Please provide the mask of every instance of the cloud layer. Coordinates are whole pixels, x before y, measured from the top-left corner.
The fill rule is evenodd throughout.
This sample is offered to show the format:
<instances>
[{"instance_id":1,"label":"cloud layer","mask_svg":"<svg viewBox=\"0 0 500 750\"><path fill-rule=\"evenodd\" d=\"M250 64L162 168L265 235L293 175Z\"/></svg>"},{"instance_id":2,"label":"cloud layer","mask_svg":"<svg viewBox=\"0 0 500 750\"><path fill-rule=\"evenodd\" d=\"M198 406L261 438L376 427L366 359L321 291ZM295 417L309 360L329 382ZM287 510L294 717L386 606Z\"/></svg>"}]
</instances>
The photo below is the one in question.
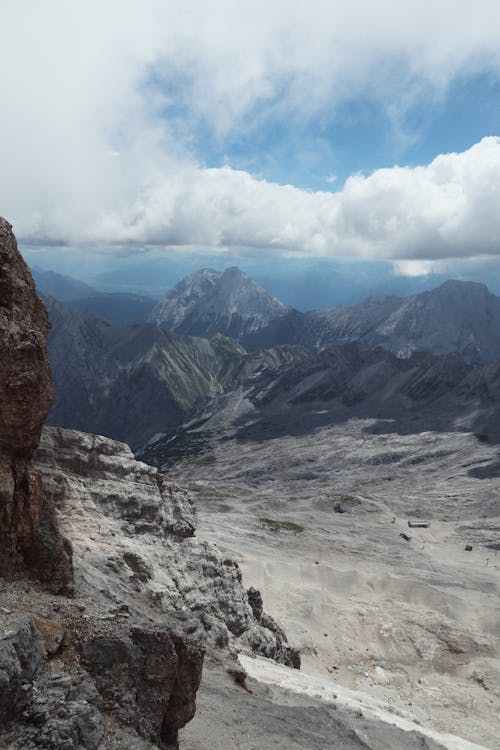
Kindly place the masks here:
<instances>
[{"instance_id":1,"label":"cloud layer","mask_svg":"<svg viewBox=\"0 0 500 750\"><path fill-rule=\"evenodd\" d=\"M488 137L463 153L442 155L425 167L381 169L368 176L353 175L339 192L310 192L288 185L275 184L229 167L205 169L194 135L204 127L223 142L228 133L246 132L277 122L314 119L356 96L377 100L395 122L417 98L438 99L455 77L485 71L497 77L500 70L500 6L487 0L430 3L311 0L272 0L166 3L161 0L111 0L69 4L64 0L19 0L4 8L0 42L7 64L0 68L2 94L0 211L15 223L17 232L27 241L159 244L214 249L233 248L242 253L340 255L415 260L499 254L500 140Z\"/></svg>"},{"instance_id":2,"label":"cloud layer","mask_svg":"<svg viewBox=\"0 0 500 750\"><path fill-rule=\"evenodd\" d=\"M235 248L254 254L273 252L331 256L420 260L500 254L500 138L490 136L463 153L442 155L425 167L380 169L368 176L357 175L349 178L340 192L312 192L255 179L248 173L227 168L213 169L192 168L178 171L175 178L161 177L141 199L125 212L106 215L94 228L96 240L187 246L191 245L214 248Z\"/></svg>"}]
</instances>

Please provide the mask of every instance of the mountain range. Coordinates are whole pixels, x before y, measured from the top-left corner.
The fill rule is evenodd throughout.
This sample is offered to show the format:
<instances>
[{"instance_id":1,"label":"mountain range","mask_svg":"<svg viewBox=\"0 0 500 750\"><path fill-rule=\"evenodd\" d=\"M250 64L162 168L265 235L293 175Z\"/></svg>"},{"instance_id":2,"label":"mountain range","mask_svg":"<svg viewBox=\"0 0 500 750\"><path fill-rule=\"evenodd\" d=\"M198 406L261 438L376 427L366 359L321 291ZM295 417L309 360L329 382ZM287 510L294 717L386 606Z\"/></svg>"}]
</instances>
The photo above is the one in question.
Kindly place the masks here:
<instances>
[{"instance_id":1,"label":"mountain range","mask_svg":"<svg viewBox=\"0 0 500 750\"><path fill-rule=\"evenodd\" d=\"M477 367L469 365L456 355L435 355L425 352L417 352L403 359L380 347L370 348L358 341L329 348L305 360L288 364L273 372L267 371L254 380L243 383L205 404L200 404L189 421L173 433L155 437L139 454L142 460L164 468L181 458L202 453L214 442L232 439L240 443L257 443L288 435L305 437L328 425L339 425L352 420L371 420L368 431L377 434L393 433L408 434L430 431L471 431L482 441L497 443L500 439L500 363ZM485 475L500 475L499 467L495 465L483 470Z\"/></svg>"},{"instance_id":2,"label":"mountain range","mask_svg":"<svg viewBox=\"0 0 500 750\"><path fill-rule=\"evenodd\" d=\"M247 379L267 368L275 369L289 362L306 358L306 352L299 347L281 346L249 354L234 341L221 335L208 339L176 335L150 324L123 326L113 326L93 316L79 311L50 297L44 297L52 326L48 341L48 348L56 390L56 394L48 419L48 424L98 433L123 441L136 449L157 432L172 429L183 421L198 399L216 396L227 387Z\"/></svg>"},{"instance_id":3,"label":"mountain range","mask_svg":"<svg viewBox=\"0 0 500 750\"><path fill-rule=\"evenodd\" d=\"M135 461L129 447L105 437L52 428L41 430L54 393L45 344L50 325L7 223L0 219L3 438L0 446L3 552L0 556L0 682L0 746L21 749L63 746L129 750L186 747L314 749L389 750L416 748L496 747L499 729L498 612L498 515L500 362L496 357L497 301L485 287L449 282L425 296L372 298L354 307L305 314L282 305L235 269L228 275L203 270L168 294L168 331L155 321L116 326L52 298L45 298L52 324L49 344L56 394L51 423L79 421L93 431L124 437L145 462ZM205 337L180 334L182 325L202 333ZM266 614L261 589L273 608ZM266 336L275 346L260 349ZM200 684L204 651L207 665Z\"/></svg>"},{"instance_id":4,"label":"mountain range","mask_svg":"<svg viewBox=\"0 0 500 750\"><path fill-rule=\"evenodd\" d=\"M51 271L33 270L39 291L86 313L90 313L113 325L124 325L150 322L173 333L206 337L219 333L231 337L250 351L284 344L297 344L317 352L332 345L358 340L372 346L380 345L403 357L419 350L426 350L437 354L458 353L469 363L482 363L494 361L500 357L500 298L490 293L485 285L480 283L449 280L434 289L405 297L390 295L370 296L362 303L325 310L302 312L281 302L236 267L220 272L206 268L192 273L167 292L160 301L133 293L117 292L101 292L82 282Z\"/></svg>"},{"instance_id":5,"label":"mountain range","mask_svg":"<svg viewBox=\"0 0 500 750\"><path fill-rule=\"evenodd\" d=\"M341 306L328 311L301 312L282 304L235 267L222 273L206 269L192 274L167 293L153 310L152 320L161 327L174 332L202 336L222 333L235 339L250 350L282 344L297 344L314 351L349 341L361 341L371 346L382 346L403 358L415 351L424 350L437 354L457 353L470 363L492 362L500 357L500 298L490 293L485 285L474 282L448 281L435 289L403 298L392 296L369 297L365 302L347 307Z\"/></svg>"},{"instance_id":6,"label":"mountain range","mask_svg":"<svg viewBox=\"0 0 500 750\"><path fill-rule=\"evenodd\" d=\"M52 324L48 345L57 392L47 424L94 432L125 441L136 451L158 434L172 434L210 400L247 386L259 405L275 404L277 422L288 413L313 429L317 419L295 407L300 403L336 401L334 411L346 419L350 413L393 420L397 426L426 407L428 423L453 425L465 409L469 415L468 427L496 438L496 398L498 387L495 362L500 356L500 300L483 285L470 282L448 281L436 289L406 298L391 296L373 297L358 305L304 314L281 303L236 268L220 273L206 268L184 279L151 310L149 323L116 326L52 298L44 298ZM256 398L258 383L266 383L264 392ZM319 421L336 418L330 409ZM285 419L281 428L289 429L289 422Z\"/></svg>"}]
</instances>

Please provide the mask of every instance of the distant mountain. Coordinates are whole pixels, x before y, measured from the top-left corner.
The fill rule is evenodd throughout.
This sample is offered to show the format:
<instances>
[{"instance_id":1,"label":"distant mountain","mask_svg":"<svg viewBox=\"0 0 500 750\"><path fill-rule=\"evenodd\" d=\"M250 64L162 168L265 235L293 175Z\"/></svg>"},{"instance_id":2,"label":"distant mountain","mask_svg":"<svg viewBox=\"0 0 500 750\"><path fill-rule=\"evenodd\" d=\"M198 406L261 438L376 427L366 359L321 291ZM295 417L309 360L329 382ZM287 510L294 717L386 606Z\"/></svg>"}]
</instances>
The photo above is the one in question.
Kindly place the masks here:
<instances>
[{"instance_id":1,"label":"distant mountain","mask_svg":"<svg viewBox=\"0 0 500 750\"><path fill-rule=\"evenodd\" d=\"M297 347L276 347L271 350L249 354L232 340L219 335L210 340L174 335L151 324L124 326L112 326L95 317L76 310L52 298L43 298L53 327L47 340L56 393L54 402L47 421L49 425L71 428L97 433L123 441L135 449L158 432L173 428L182 422L199 399L220 394L228 387L246 380L267 369L276 369L290 362L306 358L306 353Z\"/></svg>"},{"instance_id":2,"label":"distant mountain","mask_svg":"<svg viewBox=\"0 0 500 750\"><path fill-rule=\"evenodd\" d=\"M181 334L204 336L209 336L219 333L230 337L244 344L246 337L269 325L273 321L286 315L291 309L272 296L240 270L234 267L221 272L210 269L202 269L185 278L169 291L153 310L152 319L155 324L165 329Z\"/></svg>"},{"instance_id":3,"label":"distant mountain","mask_svg":"<svg viewBox=\"0 0 500 750\"><path fill-rule=\"evenodd\" d=\"M246 337L246 346L251 349L283 343L300 344L315 352L327 347L353 341L360 341L371 346L382 346L404 358L416 351L427 351L437 354L456 353L472 364L490 362L500 359L500 298L490 293L484 284L450 280L435 289L403 298L392 296L369 297L365 302L348 307L340 306L332 310L306 313L290 310L286 315L271 321L268 326Z\"/></svg>"},{"instance_id":4,"label":"distant mountain","mask_svg":"<svg viewBox=\"0 0 500 750\"><path fill-rule=\"evenodd\" d=\"M96 290L89 285L72 277L66 276L50 270L42 270L35 267L31 269L38 292L44 295L50 295L62 301L67 302L97 294Z\"/></svg>"},{"instance_id":5,"label":"distant mountain","mask_svg":"<svg viewBox=\"0 0 500 750\"><path fill-rule=\"evenodd\" d=\"M462 430L475 432L480 440L500 442L500 363L476 367L465 363L461 358L454 355L438 356L422 351L403 359L380 347L371 349L360 343L351 343L327 349L306 360L292 363L275 372L268 372L200 406L189 422L172 432L152 439L138 454L142 460L167 470L170 463L197 454L208 453L222 439L236 443L261 442L284 436L306 436L327 425L344 424L350 419L372 420L372 428L365 428L367 432L407 434L432 430L440 432ZM490 471L500 471L497 466L481 468L486 477Z\"/></svg>"},{"instance_id":6,"label":"distant mountain","mask_svg":"<svg viewBox=\"0 0 500 750\"><path fill-rule=\"evenodd\" d=\"M362 304L347 308L338 308L318 318L328 321L328 332L321 339L321 344L352 340L360 340L372 346L381 345L401 356L409 356L413 351L424 350L438 354L455 353L472 363L488 362L500 359L500 298L490 293L485 285L473 282L453 281L449 280L436 289L400 299L394 297L371 299Z\"/></svg>"},{"instance_id":7,"label":"distant mountain","mask_svg":"<svg viewBox=\"0 0 500 750\"><path fill-rule=\"evenodd\" d=\"M153 310L157 302L152 298L130 293L117 293L100 293L69 301L72 307L81 311L91 313L112 324L119 325L127 325L137 323L145 323L149 321Z\"/></svg>"},{"instance_id":8,"label":"distant mountain","mask_svg":"<svg viewBox=\"0 0 500 750\"><path fill-rule=\"evenodd\" d=\"M431 289L446 281L448 277L441 274L434 274L430 276L412 277L399 276L392 273L392 263L379 261L352 261L327 259L306 262L304 258L301 263L295 262L277 265L263 274L257 266L250 275L273 295L300 311L325 310L341 305L351 305L360 303L370 296L390 295L407 296Z\"/></svg>"},{"instance_id":9,"label":"distant mountain","mask_svg":"<svg viewBox=\"0 0 500 750\"><path fill-rule=\"evenodd\" d=\"M120 325L148 322L156 302L153 298L130 293L108 293L100 292L89 285L71 277L63 275L53 271L45 271L34 268L32 272L39 293L56 299L66 303L76 309L93 314L110 323Z\"/></svg>"}]
</instances>

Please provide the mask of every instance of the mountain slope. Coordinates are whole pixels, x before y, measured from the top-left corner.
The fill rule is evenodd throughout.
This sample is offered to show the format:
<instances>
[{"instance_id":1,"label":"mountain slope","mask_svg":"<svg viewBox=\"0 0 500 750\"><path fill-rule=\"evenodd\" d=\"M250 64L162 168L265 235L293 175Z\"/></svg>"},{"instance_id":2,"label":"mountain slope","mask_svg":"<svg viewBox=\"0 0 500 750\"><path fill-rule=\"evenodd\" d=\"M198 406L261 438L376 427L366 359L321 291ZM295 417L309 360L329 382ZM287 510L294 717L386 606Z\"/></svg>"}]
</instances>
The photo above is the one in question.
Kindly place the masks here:
<instances>
[{"instance_id":1,"label":"mountain slope","mask_svg":"<svg viewBox=\"0 0 500 750\"><path fill-rule=\"evenodd\" d=\"M152 320L157 325L180 334L207 336L220 333L243 342L246 336L266 326L273 320L286 314L289 308L272 296L237 268L230 268L221 273L210 269L202 269L185 278L170 291L152 312Z\"/></svg>"},{"instance_id":2,"label":"mountain slope","mask_svg":"<svg viewBox=\"0 0 500 750\"><path fill-rule=\"evenodd\" d=\"M305 359L306 353L295 347L277 347L269 351L248 354L237 343L219 335L210 340L175 335L150 324L127 326L111 326L92 316L83 314L51 298L45 298L52 326L47 344L56 388L56 396L48 418L48 424L93 432L124 441L134 447L140 446L155 433L173 428L182 422L199 398L218 395L231 384L243 381L266 368L275 369L296 359Z\"/></svg>"},{"instance_id":3,"label":"mountain slope","mask_svg":"<svg viewBox=\"0 0 500 750\"><path fill-rule=\"evenodd\" d=\"M156 303L152 298L130 293L115 292L111 293L96 293L92 295L69 301L70 305L76 309L93 314L114 325L125 325L148 322L152 311ZM60 298L55 294L55 298Z\"/></svg>"},{"instance_id":4,"label":"mountain slope","mask_svg":"<svg viewBox=\"0 0 500 750\"><path fill-rule=\"evenodd\" d=\"M486 286L475 282L450 281L429 292L425 292L400 300L396 297L371 299L361 305L334 310L326 316L329 324L328 338L348 340L359 339L370 345L381 345L402 356L407 356L417 350L427 350L436 354L457 353L470 362L488 362L500 358L500 299L489 292Z\"/></svg>"},{"instance_id":5,"label":"mountain slope","mask_svg":"<svg viewBox=\"0 0 500 750\"><path fill-rule=\"evenodd\" d=\"M492 362L500 358L500 298L490 293L483 284L450 280L435 289L403 298L392 296L369 297L364 303L346 307L340 306L329 311L316 311L305 313L290 311L283 317L273 320L264 328L249 335L245 343L248 348L284 343L299 344L317 352L327 347L353 341L360 341L370 346L382 346L402 357L408 357L412 352L425 350L437 354L457 353L470 363Z\"/></svg>"},{"instance_id":6,"label":"mountain slope","mask_svg":"<svg viewBox=\"0 0 500 750\"><path fill-rule=\"evenodd\" d=\"M43 270L35 267L31 269L38 292L41 294L53 296L65 302L67 302L96 294L96 290L86 283L74 278L49 270Z\"/></svg>"},{"instance_id":7,"label":"mountain slope","mask_svg":"<svg viewBox=\"0 0 500 750\"><path fill-rule=\"evenodd\" d=\"M374 420L370 430L377 433L395 433L406 434L431 430L452 431L470 430L480 435L482 439L497 443L500 439L500 367L498 363L475 368L454 355L438 356L421 351L404 360L380 347L373 350L357 342L323 350L315 357L288 365L275 372L264 373L254 381L245 383L213 400L195 413L192 420L174 432L153 439L140 453L142 460L165 467L181 458L208 450L211 444L231 432L237 441L264 441L285 435L306 436L327 425L341 424L351 419Z\"/></svg>"}]
</instances>

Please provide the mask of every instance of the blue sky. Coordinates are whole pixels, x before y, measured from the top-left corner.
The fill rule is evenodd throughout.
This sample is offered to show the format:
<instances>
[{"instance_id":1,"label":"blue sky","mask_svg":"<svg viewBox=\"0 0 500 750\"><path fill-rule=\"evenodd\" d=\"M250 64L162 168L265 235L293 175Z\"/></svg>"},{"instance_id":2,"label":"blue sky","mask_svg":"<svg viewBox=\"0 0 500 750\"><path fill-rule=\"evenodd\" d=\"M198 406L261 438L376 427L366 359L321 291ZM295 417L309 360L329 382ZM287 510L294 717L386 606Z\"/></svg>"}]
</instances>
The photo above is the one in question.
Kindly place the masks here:
<instances>
[{"instance_id":1,"label":"blue sky","mask_svg":"<svg viewBox=\"0 0 500 750\"><path fill-rule=\"evenodd\" d=\"M484 73L452 79L445 91L426 100L420 99L402 115L397 123L392 121L383 103L363 98L356 98L324 112L320 118L311 122L294 124L287 120L274 120L257 130L232 133L225 139L219 139L207 128L201 128L196 134L196 149L200 159L208 166L217 167L227 163L238 169L249 170L279 184L289 182L302 188L314 190L339 190L350 175L356 172L369 173L384 166L426 164L440 154L452 151L462 152L485 137L500 134L500 80L494 75Z\"/></svg>"},{"instance_id":2,"label":"blue sky","mask_svg":"<svg viewBox=\"0 0 500 750\"><path fill-rule=\"evenodd\" d=\"M6 63L0 71L5 106L2 114L0 210L12 222L24 248L60 247L59 251L116 256L141 253L200 253L266 263L294 258L310 262L347 258L388 264L396 274L411 276L448 273L456 276L496 272L500 244L500 6L488 0L423 0L418 4L405 0L294 0L230 0L166 3L161 0L93 0L69 7L65 0L20 0L5 7L0 39Z\"/></svg>"}]
</instances>

